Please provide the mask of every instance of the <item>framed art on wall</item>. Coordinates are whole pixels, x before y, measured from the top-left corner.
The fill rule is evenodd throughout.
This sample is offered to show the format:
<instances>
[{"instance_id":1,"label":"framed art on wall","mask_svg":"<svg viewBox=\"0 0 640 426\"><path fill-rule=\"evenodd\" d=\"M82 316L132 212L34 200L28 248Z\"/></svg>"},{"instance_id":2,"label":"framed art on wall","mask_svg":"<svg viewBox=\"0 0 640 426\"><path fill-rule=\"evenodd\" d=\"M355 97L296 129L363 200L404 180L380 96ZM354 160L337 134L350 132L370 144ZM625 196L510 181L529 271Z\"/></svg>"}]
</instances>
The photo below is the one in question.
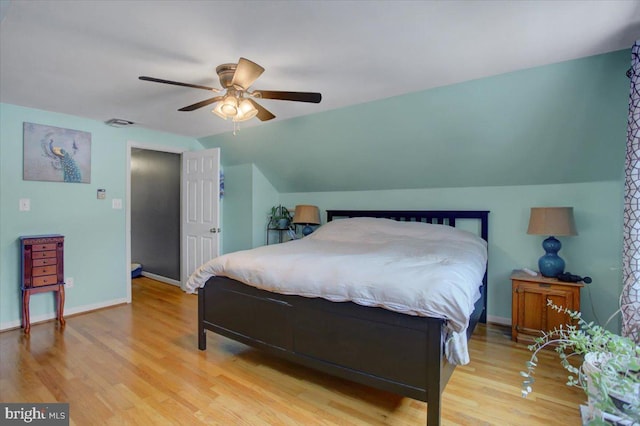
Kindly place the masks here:
<instances>
[{"instance_id":1,"label":"framed art on wall","mask_svg":"<svg viewBox=\"0 0 640 426\"><path fill-rule=\"evenodd\" d=\"M91 133L87 132L31 123L23 122L23 147L24 153L23 180L81 183L91 183Z\"/></svg>"}]
</instances>

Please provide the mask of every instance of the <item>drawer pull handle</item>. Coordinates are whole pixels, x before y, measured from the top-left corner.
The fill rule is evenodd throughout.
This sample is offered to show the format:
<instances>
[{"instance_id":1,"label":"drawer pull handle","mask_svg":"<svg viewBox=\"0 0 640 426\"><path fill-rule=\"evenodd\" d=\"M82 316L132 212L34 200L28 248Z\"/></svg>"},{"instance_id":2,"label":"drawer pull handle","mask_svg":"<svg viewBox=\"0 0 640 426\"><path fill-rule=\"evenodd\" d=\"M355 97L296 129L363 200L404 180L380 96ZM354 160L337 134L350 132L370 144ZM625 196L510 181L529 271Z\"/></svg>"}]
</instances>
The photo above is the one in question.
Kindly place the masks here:
<instances>
[{"instance_id":1,"label":"drawer pull handle","mask_svg":"<svg viewBox=\"0 0 640 426\"><path fill-rule=\"evenodd\" d=\"M551 287L551 284L545 283L539 283L539 287L547 288Z\"/></svg>"}]
</instances>

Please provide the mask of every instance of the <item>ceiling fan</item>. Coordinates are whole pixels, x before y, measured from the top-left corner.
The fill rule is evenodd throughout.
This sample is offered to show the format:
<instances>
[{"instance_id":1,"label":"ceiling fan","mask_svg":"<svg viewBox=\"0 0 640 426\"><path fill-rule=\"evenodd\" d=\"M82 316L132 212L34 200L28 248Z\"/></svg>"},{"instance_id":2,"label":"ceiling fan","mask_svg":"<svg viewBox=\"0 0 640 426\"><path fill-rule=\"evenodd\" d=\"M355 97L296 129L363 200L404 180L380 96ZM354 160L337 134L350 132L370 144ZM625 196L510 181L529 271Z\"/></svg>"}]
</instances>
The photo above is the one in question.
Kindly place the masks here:
<instances>
[{"instance_id":1,"label":"ceiling fan","mask_svg":"<svg viewBox=\"0 0 640 426\"><path fill-rule=\"evenodd\" d=\"M224 119L230 118L235 122L245 121L255 117L262 121L272 120L276 116L253 100L256 99L269 99L316 103L321 102L321 94L313 92L300 92L278 91L256 90L250 91L249 88L264 71L263 67L245 58L241 57L237 63L230 63L219 65L216 69L223 90L206 86L173 81L144 76L139 76L141 80L206 90L218 93L226 89L225 93L179 109L178 111L193 111L211 104L217 103L212 112Z\"/></svg>"}]
</instances>

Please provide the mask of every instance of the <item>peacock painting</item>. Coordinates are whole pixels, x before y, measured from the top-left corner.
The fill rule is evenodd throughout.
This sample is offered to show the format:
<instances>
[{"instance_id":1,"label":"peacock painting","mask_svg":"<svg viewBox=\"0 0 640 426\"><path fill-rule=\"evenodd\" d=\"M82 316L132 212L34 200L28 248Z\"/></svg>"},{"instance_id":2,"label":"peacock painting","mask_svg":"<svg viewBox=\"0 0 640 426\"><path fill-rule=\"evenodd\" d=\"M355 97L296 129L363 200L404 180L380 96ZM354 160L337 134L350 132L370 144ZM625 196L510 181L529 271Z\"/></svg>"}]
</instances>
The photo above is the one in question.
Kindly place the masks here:
<instances>
[{"instance_id":1,"label":"peacock painting","mask_svg":"<svg viewBox=\"0 0 640 426\"><path fill-rule=\"evenodd\" d=\"M91 134L86 132L24 122L24 180L53 181L75 183L90 183L91 167Z\"/></svg>"}]
</instances>

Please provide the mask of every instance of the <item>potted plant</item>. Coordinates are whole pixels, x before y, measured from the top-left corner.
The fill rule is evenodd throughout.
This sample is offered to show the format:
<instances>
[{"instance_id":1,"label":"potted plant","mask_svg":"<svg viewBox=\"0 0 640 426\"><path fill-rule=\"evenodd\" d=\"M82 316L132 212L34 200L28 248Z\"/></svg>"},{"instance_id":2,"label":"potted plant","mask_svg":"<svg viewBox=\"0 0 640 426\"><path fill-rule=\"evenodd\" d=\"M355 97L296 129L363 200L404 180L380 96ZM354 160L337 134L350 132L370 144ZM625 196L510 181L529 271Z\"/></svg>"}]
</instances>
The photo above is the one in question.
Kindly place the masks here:
<instances>
[{"instance_id":1,"label":"potted plant","mask_svg":"<svg viewBox=\"0 0 640 426\"><path fill-rule=\"evenodd\" d=\"M271 207L269 223L269 228L273 228L281 230L288 229L293 219L291 214L289 210L285 207L281 205Z\"/></svg>"},{"instance_id":2,"label":"potted plant","mask_svg":"<svg viewBox=\"0 0 640 426\"><path fill-rule=\"evenodd\" d=\"M526 365L526 370L520 373L523 379L521 396L525 397L532 392L533 377L537 363L537 355L541 350L550 346L555 346L555 350L559 355L561 365L570 373L566 385L581 387L587 395L589 406L586 420L591 424L605 424L604 416L611 414L635 426L640 419L640 346L630 338L617 335L592 322L588 323L581 318L581 314L555 305L549 300L548 305L558 312L567 314L575 323L546 332L528 347L533 353ZM576 357L584 359L579 366L572 362Z\"/></svg>"}]
</instances>

